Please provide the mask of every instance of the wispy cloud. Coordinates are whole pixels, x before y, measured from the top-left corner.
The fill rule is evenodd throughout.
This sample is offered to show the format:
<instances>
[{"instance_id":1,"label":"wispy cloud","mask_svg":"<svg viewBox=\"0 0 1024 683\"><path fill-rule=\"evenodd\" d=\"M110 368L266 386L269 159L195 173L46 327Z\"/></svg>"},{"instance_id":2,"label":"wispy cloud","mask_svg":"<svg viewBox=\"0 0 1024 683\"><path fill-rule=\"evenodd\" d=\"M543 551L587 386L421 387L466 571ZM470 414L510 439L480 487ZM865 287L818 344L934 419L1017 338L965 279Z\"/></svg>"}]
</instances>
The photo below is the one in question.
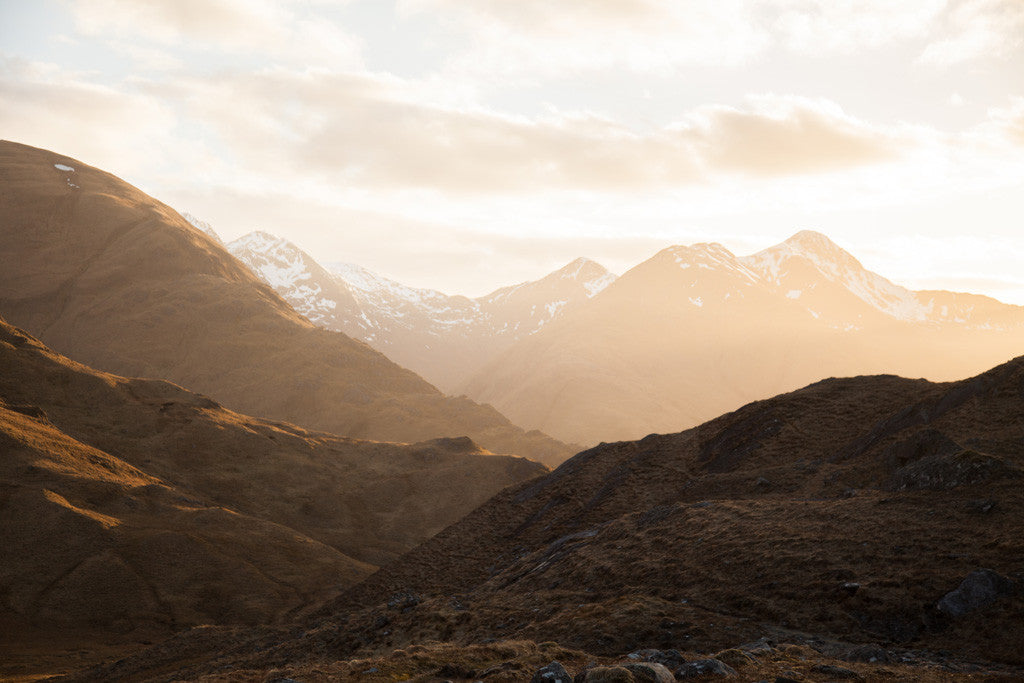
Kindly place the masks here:
<instances>
[{"instance_id":1,"label":"wispy cloud","mask_svg":"<svg viewBox=\"0 0 1024 683\"><path fill-rule=\"evenodd\" d=\"M984 58L1001 57L1024 45L1024 4L1018 0L962 0L958 2L950 2L940 19L935 38L925 48L917 59L924 64L941 67Z\"/></svg>"},{"instance_id":2,"label":"wispy cloud","mask_svg":"<svg viewBox=\"0 0 1024 683\"><path fill-rule=\"evenodd\" d=\"M315 173L354 186L428 189L456 193L550 191L559 189L632 191L704 183L718 174L789 175L827 171L887 161L899 154L900 146L892 136L850 116L833 103L790 97L755 97L746 108L705 106L683 116L679 121L653 131L637 132L617 122L597 115L553 113L543 117L513 117L480 108L451 108L415 100L415 88L397 79L328 72L277 70L151 85L149 91L189 103L190 116L205 122L228 148L249 164L261 164L297 173Z\"/></svg>"},{"instance_id":3,"label":"wispy cloud","mask_svg":"<svg viewBox=\"0 0 1024 683\"><path fill-rule=\"evenodd\" d=\"M76 0L69 4L80 34L113 41L113 46L132 46L136 50L148 48L150 43L189 49L258 54L262 58L269 57L299 64L311 61L348 69L360 64L361 40L326 17L307 16L297 11L302 3L265 0L149 0L142 2L131 0Z\"/></svg>"}]
</instances>

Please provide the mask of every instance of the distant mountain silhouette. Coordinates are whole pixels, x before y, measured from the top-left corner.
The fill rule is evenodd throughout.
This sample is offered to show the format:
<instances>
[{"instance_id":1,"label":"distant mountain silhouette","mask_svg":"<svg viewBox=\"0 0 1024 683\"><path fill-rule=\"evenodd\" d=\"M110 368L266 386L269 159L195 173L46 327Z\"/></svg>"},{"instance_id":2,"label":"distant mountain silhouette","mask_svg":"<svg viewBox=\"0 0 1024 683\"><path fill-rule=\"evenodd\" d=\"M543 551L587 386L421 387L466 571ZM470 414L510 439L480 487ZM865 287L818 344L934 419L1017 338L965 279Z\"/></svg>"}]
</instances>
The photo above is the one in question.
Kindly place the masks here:
<instances>
[{"instance_id":1,"label":"distant mountain silhouette","mask_svg":"<svg viewBox=\"0 0 1024 683\"><path fill-rule=\"evenodd\" d=\"M794 388L823 377L884 372L942 380L967 375L1012 357L1024 349L1024 307L1004 304L987 297L947 292L911 292L866 269L853 257L819 233L801 232L782 244L748 257L737 257L717 243L670 247L632 269L595 297L499 355L464 385L465 394L495 406L516 422L579 443L619 440L688 427L747 402Z\"/></svg>"},{"instance_id":2,"label":"distant mountain silhouette","mask_svg":"<svg viewBox=\"0 0 1024 683\"><path fill-rule=\"evenodd\" d=\"M0 263L0 314L60 352L96 368L126 375L166 379L211 396L237 410L353 437L411 442L434 438L469 436L490 451L519 454L554 463L573 452L569 447L540 433L520 430L495 410L463 398L449 398L414 373L400 367L361 342L313 326L215 241L173 210L109 174L52 152L4 141L0 145Z\"/></svg>"},{"instance_id":3,"label":"distant mountain silhouette","mask_svg":"<svg viewBox=\"0 0 1024 683\"><path fill-rule=\"evenodd\" d=\"M302 313L323 327L345 331L452 391L495 406L515 422L578 444L617 440L686 427L737 406L826 376L886 372L950 380L1010 358L1024 347L1024 308L975 294L908 290L873 272L820 232L802 231L782 243L746 257L737 257L717 242L667 248L618 279L594 261L580 259L538 281L505 288L477 299L408 287L351 264L321 264L294 244L266 233L252 233L230 244L228 249Z\"/></svg>"}]
</instances>

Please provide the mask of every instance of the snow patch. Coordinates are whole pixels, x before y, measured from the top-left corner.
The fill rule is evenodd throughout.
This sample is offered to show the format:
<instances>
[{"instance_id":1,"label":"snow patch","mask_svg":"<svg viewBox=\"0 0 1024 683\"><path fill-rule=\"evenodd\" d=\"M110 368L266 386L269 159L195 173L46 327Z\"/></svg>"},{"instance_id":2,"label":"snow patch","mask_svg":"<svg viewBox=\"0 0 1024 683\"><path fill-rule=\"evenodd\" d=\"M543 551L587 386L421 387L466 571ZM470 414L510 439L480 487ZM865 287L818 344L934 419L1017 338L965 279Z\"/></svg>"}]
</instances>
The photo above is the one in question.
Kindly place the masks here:
<instances>
[{"instance_id":1,"label":"snow patch","mask_svg":"<svg viewBox=\"0 0 1024 683\"><path fill-rule=\"evenodd\" d=\"M545 307L547 311L549 316L553 317L558 313L560 309L564 307L568 302L566 299L561 301L557 301L546 304Z\"/></svg>"},{"instance_id":2,"label":"snow patch","mask_svg":"<svg viewBox=\"0 0 1024 683\"><path fill-rule=\"evenodd\" d=\"M606 272L601 276L595 279L582 283L586 293L587 297L591 298L606 288L617 279L616 275L610 272Z\"/></svg>"},{"instance_id":3,"label":"snow patch","mask_svg":"<svg viewBox=\"0 0 1024 683\"><path fill-rule=\"evenodd\" d=\"M75 168L62 164L57 163L53 165L56 169L67 172L75 172Z\"/></svg>"}]
</instances>

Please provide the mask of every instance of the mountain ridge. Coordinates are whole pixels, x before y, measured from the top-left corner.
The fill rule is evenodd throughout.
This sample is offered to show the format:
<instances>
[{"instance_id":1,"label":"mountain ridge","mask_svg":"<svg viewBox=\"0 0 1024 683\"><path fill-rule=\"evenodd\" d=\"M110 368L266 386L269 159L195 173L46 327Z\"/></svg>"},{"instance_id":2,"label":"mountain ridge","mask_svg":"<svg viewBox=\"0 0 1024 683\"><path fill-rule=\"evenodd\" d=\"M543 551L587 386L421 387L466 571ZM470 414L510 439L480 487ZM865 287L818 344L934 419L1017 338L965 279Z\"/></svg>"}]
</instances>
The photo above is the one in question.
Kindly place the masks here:
<instances>
[{"instance_id":1,"label":"mountain ridge","mask_svg":"<svg viewBox=\"0 0 1024 683\"><path fill-rule=\"evenodd\" d=\"M310 254L287 240L259 230L227 244L231 253L311 320L326 328L341 331L367 343L405 367L409 367L447 390L456 390L473 371L519 339L533 334L556 319L599 293L616 278L597 262L581 257L538 280L503 287L481 297L474 298L404 285L357 265L334 262L321 265Z\"/></svg>"},{"instance_id":2,"label":"mountain ridge","mask_svg":"<svg viewBox=\"0 0 1024 683\"><path fill-rule=\"evenodd\" d=\"M406 442L468 435L491 451L520 454L555 463L570 454L571 448L543 434L518 429L495 410L463 398L447 397L412 371L398 366L362 342L315 327L214 240L171 209L114 176L69 157L5 141L0 144L0 227L5 235L0 246L0 314L36 335L57 351L96 368L124 375L164 378L250 413L355 437Z\"/></svg>"},{"instance_id":3,"label":"mountain ridge","mask_svg":"<svg viewBox=\"0 0 1024 683\"><path fill-rule=\"evenodd\" d=\"M1013 356L1024 344L1024 308L950 293L912 293L863 268L855 258L819 233L801 232L787 243L748 257L737 257L719 243L667 247L628 271L591 300L495 357L461 388L467 395L495 406L517 422L583 444L626 439L691 426L756 399L787 391L822 377L892 372L941 380L971 374ZM917 315L927 305L931 306L928 316Z\"/></svg>"}]
</instances>

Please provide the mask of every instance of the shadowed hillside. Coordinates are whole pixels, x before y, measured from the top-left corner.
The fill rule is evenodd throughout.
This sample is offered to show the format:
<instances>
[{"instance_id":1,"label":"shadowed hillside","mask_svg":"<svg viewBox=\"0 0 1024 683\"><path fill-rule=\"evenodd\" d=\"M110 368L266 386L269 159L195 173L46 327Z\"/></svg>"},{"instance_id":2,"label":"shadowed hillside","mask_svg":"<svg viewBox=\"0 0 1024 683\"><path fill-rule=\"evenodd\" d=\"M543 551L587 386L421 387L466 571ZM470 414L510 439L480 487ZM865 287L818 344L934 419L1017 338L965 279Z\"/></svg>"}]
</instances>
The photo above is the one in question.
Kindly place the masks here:
<instances>
[{"instance_id":1,"label":"shadowed hillside","mask_svg":"<svg viewBox=\"0 0 1024 683\"><path fill-rule=\"evenodd\" d=\"M467 512L500 488L546 472L542 465L520 457L491 455L466 439L435 440L412 445L354 440L247 417L164 381L125 378L95 371L51 352L32 337L0 320L0 536L4 549L0 563L0 618L13 644L28 633L79 634L76 649L92 647L104 633L165 632L197 624L263 624L345 588Z\"/></svg>"},{"instance_id":2,"label":"shadowed hillside","mask_svg":"<svg viewBox=\"0 0 1024 683\"><path fill-rule=\"evenodd\" d=\"M792 393L752 404L685 432L599 446L579 454L545 477L502 491L483 506L322 608L298 639L281 634L218 634L240 648L229 654L223 642L199 633L127 661L117 675L147 675L159 669L190 677L220 665L252 675L268 671L299 677L318 670L350 675L373 666L381 673L370 681L410 671L463 672L453 680L470 680L491 665L497 680L525 680L524 663L562 656L581 669L587 661L621 661L625 654L653 647L677 663L716 652L747 681L775 675L796 680L827 680L838 664L842 678L876 680L1012 680L1021 673L1024 565L1023 421L1024 357L971 379L945 384L883 376L825 380ZM181 653L206 651L214 663L194 667L181 660Z\"/></svg>"}]
</instances>

